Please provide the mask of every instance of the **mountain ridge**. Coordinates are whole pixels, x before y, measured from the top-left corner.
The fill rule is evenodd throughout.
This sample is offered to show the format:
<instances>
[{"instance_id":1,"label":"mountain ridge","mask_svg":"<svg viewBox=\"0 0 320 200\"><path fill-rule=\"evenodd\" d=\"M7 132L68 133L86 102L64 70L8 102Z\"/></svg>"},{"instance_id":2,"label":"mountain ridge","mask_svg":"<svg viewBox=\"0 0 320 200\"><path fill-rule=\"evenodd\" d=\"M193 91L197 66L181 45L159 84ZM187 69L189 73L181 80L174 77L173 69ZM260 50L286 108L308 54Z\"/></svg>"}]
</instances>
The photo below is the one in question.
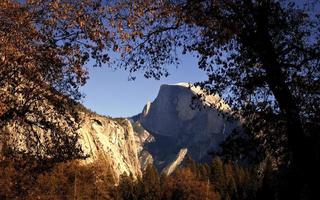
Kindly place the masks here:
<instances>
[{"instance_id":1,"label":"mountain ridge","mask_svg":"<svg viewBox=\"0 0 320 200\"><path fill-rule=\"evenodd\" d=\"M109 163L113 172L115 181L119 181L119 177L123 174L131 175L135 179L141 176L143 172L149 164L153 164L159 171L169 175L179 166L182 164L187 156L191 156L197 161L209 160L208 151L219 151L219 144L231 133L232 129L238 127L239 123L235 121L230 122L220 114L222 112L230 114L230 108L218 95L207 95L202 99L198 99L203 108L192 108L193 96L200 94L206 94L199 87L186 83L180 83L172 85L162 85L155 100L146 104L141 113L130 118L113 118L100 115L93 112L81 105L78 105L78 111L82 119L81 127L78 131L79 135L79 143L84 152L89 157L80 163L85 164L91 163L98 159L101 155L105 161ZM45 134L45 130L39 129L38 131Z\"/></svg>"},{"instance_id":2,"label":"mountain ridge","mask_svg":"<svg viewBox=\"0 0 320 200\"><path fill-rule=\"evenodd\" d=\"M157 96L153 102L147 103L141 113L132 117L131 121L138 123L150 134L154 137L154 141L143 143L144 151L147 151L153 158L153 163L161 172L170 173L174 170L164 170L171 169L170 165L178 166L176 162L178 158L180 164L188 154L198 161L209 160L208 152L221 150L219 146L227 137L231 133L233 129L239 127L240 123L235 120L229 120L222 114L231 115L231 108L217 95L208 95L200 88L188 83L179 83L171 85L162 85ZM202 108L192 107L192 103L200 103ZM195 98L199 93L203 98L199 99ZM184 148L188 153L180 153Z\"/></svg>"}]
</instances>

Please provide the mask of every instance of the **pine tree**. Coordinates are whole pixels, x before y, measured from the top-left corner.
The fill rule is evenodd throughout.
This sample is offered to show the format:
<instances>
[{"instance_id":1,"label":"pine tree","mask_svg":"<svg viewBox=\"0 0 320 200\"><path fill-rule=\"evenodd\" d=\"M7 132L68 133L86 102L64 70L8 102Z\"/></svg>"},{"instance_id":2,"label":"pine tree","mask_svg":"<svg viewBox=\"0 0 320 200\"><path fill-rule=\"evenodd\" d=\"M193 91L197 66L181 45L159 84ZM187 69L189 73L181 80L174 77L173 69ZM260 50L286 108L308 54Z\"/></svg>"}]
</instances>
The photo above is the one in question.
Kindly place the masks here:
<instances>
[{"instance_id":1,"label":"pine tree","mask_svg":"<svg viewBox=\"0 0 320 200\"><path fill-rule=\"evenodd\" d=\"M257 195L259 196L256 198L263 200L270 200L275 199L275 195L274 197L275 192L273 186L274 185L273 180L273 171L272 162L268 157L266 161L265 160L265 165L263 174L262 185Z\"/></svg>"},{"instance_id":2,"label":"pine tree","mask_svg":"<svg viewBox=\"0 0 320 200\"><path fill-rule=\"evenodd\" d=\"M145 173L143 174L141 190L142 190L141 193L140 199L143 200L158 200L162 197L161 196L160 179L158 174L157 171L153 165L149 164L146 169Z\"/></svg>"},{"instance_id":3,"label":"pine tree","mask_svg":"<svg viewBox=\"0 0 320 200\"><path fill-rule=\"evenodd\" d=\"M166 178L166 182L163 185L163 192L162 199L183 200L187 199L198 200L220 200L219 194L218 194L212 190L212 187L209 181L203 181L196 177L196 175L192 172L190 168L181 168L177 169L173 175Z\"/></svg>"},{"instance_id":4,"label":"pine tree","mask_svg":"<svg viewBox=\"0 0 320 200\"><path fill-rule=\"evenodd\" d=\"M202 180L209 180L210 176L210 168L208 164L206 163L202 164L200 164L199 167L199 177L197 178L200 178Z\"/></svg>"},{"instance_id":5,"label":"pine tree","mask_svg":"<svg viewBox=\"0 0 320 200\"><path fill-rule=\"evenodd\" d=\"M197 163L193 160L191 156L188 156L188 157L185 163L185 167L190 169L192 172L196 172L197 170Z\"/></svg>"},{"instance_id":6,"label":"pine tree","mask_svg":"<svg viewBox=\"0 0 320 200\"><path fill-rule=\"evenodd\" d=\"M118 188L118 192L123 200L136 200L138 199L137 192L135 185L135 184L132 177L125 174L120 177L120 182Z\"/></svg>"},{"instance_id":7,"label":"pine tree","mask_svg":"<svg viewBox=\"0 0 320 200\"><path fill-rule=\"evenodd\" d=\"M225 192L229 199L233 198L237 198L237 190L235 181L234 176L234 172L232 163L226 163L224 166L225 177L226 181L226 188Z\"/></svg>"},{"instance_id":8,"label":"pine tree","mask_svg":"<svg viewBox=\"0 0 320 200\"><path fill-rule=\"evenodd\" d=\"M213 183L215 190L219 192L222 198L225 196L224 190L225 192L226 181L223 167L223 163L221 159L219 157L215 157L212 162L211 169L211 182Z\"/></svg>"}]
</instances>

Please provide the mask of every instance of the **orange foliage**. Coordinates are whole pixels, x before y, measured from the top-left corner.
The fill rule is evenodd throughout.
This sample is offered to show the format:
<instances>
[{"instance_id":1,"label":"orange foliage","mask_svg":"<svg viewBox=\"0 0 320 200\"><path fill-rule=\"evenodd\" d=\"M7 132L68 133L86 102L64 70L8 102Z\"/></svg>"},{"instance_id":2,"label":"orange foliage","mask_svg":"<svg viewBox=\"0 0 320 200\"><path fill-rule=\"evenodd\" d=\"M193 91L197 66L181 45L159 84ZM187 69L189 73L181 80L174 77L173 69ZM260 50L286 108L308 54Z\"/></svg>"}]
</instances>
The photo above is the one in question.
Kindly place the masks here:
<instances>
[{"instance_id":1,"label":"orange foliage","mask_svg":"<svg viewBox=\"0 0 320 200\"><path fill-rule=\"evenodd\" d=\"M215 200L220 199L219 195L211 190L212 186L209 180L205 181L202 181L196 178L195 174L188 168L184 168L176 171L174 175L166 178L166 179L163 190L164 194L163 193L164 199L184 199L189 200L187 199L200 200L207 200L205 199Z\"/></svg>"},{"instance_id":2,"label":"orange foliage","mask_svg":"<svg viewBox=\"0 0 320 200\"><path fill-rule=\"evenodd\" d=\"M48 171L38 173L38 172L22 169L18 169L16 163L7 160L0 162L0 199L48 199L112 199L111 191L114 184L111 173L109 170L108 164L100 160L88 165L82 165L77 161L62 163L58 164Z\"/></svg>"}]
</instances>

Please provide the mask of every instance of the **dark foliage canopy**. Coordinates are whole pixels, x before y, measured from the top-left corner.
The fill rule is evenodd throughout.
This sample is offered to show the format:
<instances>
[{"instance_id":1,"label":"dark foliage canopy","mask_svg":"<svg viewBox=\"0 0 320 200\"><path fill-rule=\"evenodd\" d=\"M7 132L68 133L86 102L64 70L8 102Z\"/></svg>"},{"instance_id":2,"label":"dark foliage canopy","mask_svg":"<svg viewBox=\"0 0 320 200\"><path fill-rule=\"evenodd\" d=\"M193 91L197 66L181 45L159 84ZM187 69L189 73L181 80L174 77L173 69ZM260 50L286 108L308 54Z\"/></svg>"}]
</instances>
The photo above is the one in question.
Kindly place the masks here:
<instances>
[{"instance_id":1,"label":"dark foliage canopy","mask_svg":"<svg viewBox=\"0 0 320 200\"><path fill-rule=\"evenodd\" d=\"M279 166L292 170L291 182L292 198L301 194L303 188L309 188L312 192L316 191L313 183L319 168L319 149L320 67L320 28L318 11L319 5L318 1L305 1L311 10L301 4L297 5L288 0L277 1L273 0L150 0L117 1L87 0L28 0L24 1L2 0L0 6L0 119L2 141L23 140L32 154L39 158L52 158L59 160L75 157L82 151L75 145L78 137L76 132L80 119L70 99L77 100L81 97L78 88L83 85L88 77L85 65L89 59L94 60L97 66L110 63L109 50L116 52L115 57L117 66L127 69L134 79L134 73L142 69L146 78L158 79L169 74L166 64L179 64L179 53L191 53L199 58L198 67L207 73L208 80L197 84L206 89L208 93L218 93L228 102L243 121L251 138L264 154L276 158ZM7 133L19 133L12 137Z\"/></svg>"},{"instance_id":2,"label":"dark foliage canopy","mask_svg":"<svg viewBox=\"0 0 320 200\"><path fill-rule=\"evenodd\" d=\"M111 34L102 19L107 17L108 9L98 0L65 1L47 0L28 0L24 1L2 0L0 4L0 129L0 141L6 141L15 152L20 151L34 156L40 160L51 160L55 162L81 156L81 150L77 143L78 135L76 131L79 127L80 119L77 110L77 101L82 97L78 87L85 84L88 74L85 65L89 59L94 60L97 66L108 62L109 58L105 51L112 46Z\"/></svg>"},{"instance_id":3,"label":"dark foliage canopy","mask_svg":"<svg viewBox=\"0 0 320 200\"><path fill-rule=\"evenodd\" d=\"M320 46L319 2L315 1L298 2L298 6L292 1L258 0L213 0L143 1L138 0L129 2L121 1L117 5L115 19L117 23L119 32L119 51L122 58L119 65L127 69L133 74L138 70L144 70L146 78L158 78L168 75L167 64L179 64L179 52L193 54L199 58L198 67L206 72L209 80L198 83L210 93L219 93L236 111L243 121L251 138L257 143L262 152L266 155L272 156L280 166L291 168L296 184L293 196L298 196L299 190L307 185L312 185L312 178L317 171L319 160L319 129L320 125L319 112L320 69L319 65L320 57L319 44ZM305 168L312 165L312 169Z\"/></svg>"}]
</instances>

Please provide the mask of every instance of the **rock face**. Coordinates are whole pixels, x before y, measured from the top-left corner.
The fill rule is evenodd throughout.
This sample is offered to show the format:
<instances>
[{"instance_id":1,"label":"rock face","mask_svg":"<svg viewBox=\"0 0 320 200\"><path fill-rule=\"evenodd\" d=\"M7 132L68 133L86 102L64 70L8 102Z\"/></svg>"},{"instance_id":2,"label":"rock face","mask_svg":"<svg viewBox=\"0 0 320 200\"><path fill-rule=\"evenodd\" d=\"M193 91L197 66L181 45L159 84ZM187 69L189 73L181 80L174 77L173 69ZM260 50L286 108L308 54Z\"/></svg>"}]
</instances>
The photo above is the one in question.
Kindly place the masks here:
<instances>
[{"instance_id":1,"label":"rock face","mask_svg":"<svg viewBox=\"0 0 320 200\"><path fill-rule=\"evenodd\" d=\"M219 151L219 145L231 132L235 128L239 126L238 121L228 121L221 113L229 114L230 110L229 106L222 101L218 96L207 95L200 101L201 109L191 108L193 95L203 94L202 90L196 87L184 83L175 85L162 85L156 99L152 103L148 102L141 113L129 119L115 119L98 115L87 111L79 111L83 119L83 123L78 131L80 136L79 142L85 154L89 156L83 163L90 163L97 159L104 159L110 164L113 171L115 180L118 180L121 174L131 175L135 178L139 177L148 164L154 164L162 173L170 174L181 164L188 155L198 161L205 161L209 158L208 151ZM45 134L45 130L38 130Z\"/></svg>"},{"instance_id":2,"label":"rock face","mask_svg":"<svg viewBox=\"0 0 320 200\"><path fill-rule=\"evenodd\" d=\"M177 157L163 169L163 173L167 174L168 175L170 174L181 164L185 157L187 153L187 149L186 148L182 148L184 149L181 149L177 155Z\"/></svg>"},{"instance_id":3,"label":"rock face","mask_svg":"<svg viewBox=\"0 0 320 200\"><path fill-rule=\"evenodd\" d=\"M202 107L192 108L192 98L196 95L204 92L199 88L185 83L174 85L162 85L156 99L151 103L147 104L141 114L133 117L132 120L140 124L145 130L155 138L151 141L147 141L142 144L144 151L148 151L152 157L156 166L161 170L169 174L173 171L173 166L178 166L187 155L198 161L204 161L209 159L208 151L219 151L219 144L231 133L233 129L239 126L239 122L228 120L222 113L229 115L230 109L228 105L216 95L207 95L199 102Z\"/></svg>"},{"instance_id":4,"label":"rock face","mask_svg":"<svg viewBox=\"0 0 320 200\"><path fill-rule=\"evenodd\" d=\"M135 178L141 175L140 163L138 157L139 145L136 140L131 123L126 119L114 119L95 115L85 117L84 123L79 131L80 135L80 143L85 154L90 155L85 162L91 162L96 159L100 156L104 159L111 164L112 169L114 172L114 178L117 180L121 174L131 175Z\"/></svg>"},{"instance_id":5,"label":"rock face","mask_svg":"<svg viewBox=\"0 0 320 200\"><path fill-rule=\"evenodd\" d=\"M80 144L85 156L89 156L85 160L81 160L80 163L84 164L88 164L98 160L102 162L106 162L111 168L114 180L118 181L121 174L125 174L130 175L134 178L141 176L141 171L140 162L138 156L138 152L142 149L136 141L136 137L131 124L128 119L115 119L98 115L87 111L80 111L82 121L83 121L78 131L79 135L78 143ZM6 127L6 132L11 134L11 140L7 141L7 145L15 146L19 150L27 150L26 141L22 134L14 131L17 130L23 131L23 127L16 125L14 130L11 126ZM48 131L37 127L36 132L44 134L48 134ZM0 139L0 154L1 154L2 144ZM1 161L1 155L0 156Z\"/></svg>"},{"instance_id":6,"label":"rock face","mask_svg":"<svg viewBox=\"0 0 320 200\"><path fill-rule=\"evenodd\" d=\"M166 174L171 174L185 159L188 155L198 161L206 161L210 159L209 152L215 151L219 151L219 146L235 128L240 127L240 122L233 120L229 120L225 117L230 115L230 108L218 95L204 95L203 99L195 101L191 101L195 95L204 94L200 88L184 83L173 85L162 85L156 99L152 102L148 102L141 113L129 119L114 119L92 114L90 115L86 114L83 126L80 130L81 139L80 140L82 146L86 153L90 156L86 162L90 162L96 158L98 154L101 155L111 163L116 178L125 173L134 177L139 177L148 164L154 164L159 170ZM201 105L200 107L192 108L194 104Z\"/></svg>"}]
</instances>

